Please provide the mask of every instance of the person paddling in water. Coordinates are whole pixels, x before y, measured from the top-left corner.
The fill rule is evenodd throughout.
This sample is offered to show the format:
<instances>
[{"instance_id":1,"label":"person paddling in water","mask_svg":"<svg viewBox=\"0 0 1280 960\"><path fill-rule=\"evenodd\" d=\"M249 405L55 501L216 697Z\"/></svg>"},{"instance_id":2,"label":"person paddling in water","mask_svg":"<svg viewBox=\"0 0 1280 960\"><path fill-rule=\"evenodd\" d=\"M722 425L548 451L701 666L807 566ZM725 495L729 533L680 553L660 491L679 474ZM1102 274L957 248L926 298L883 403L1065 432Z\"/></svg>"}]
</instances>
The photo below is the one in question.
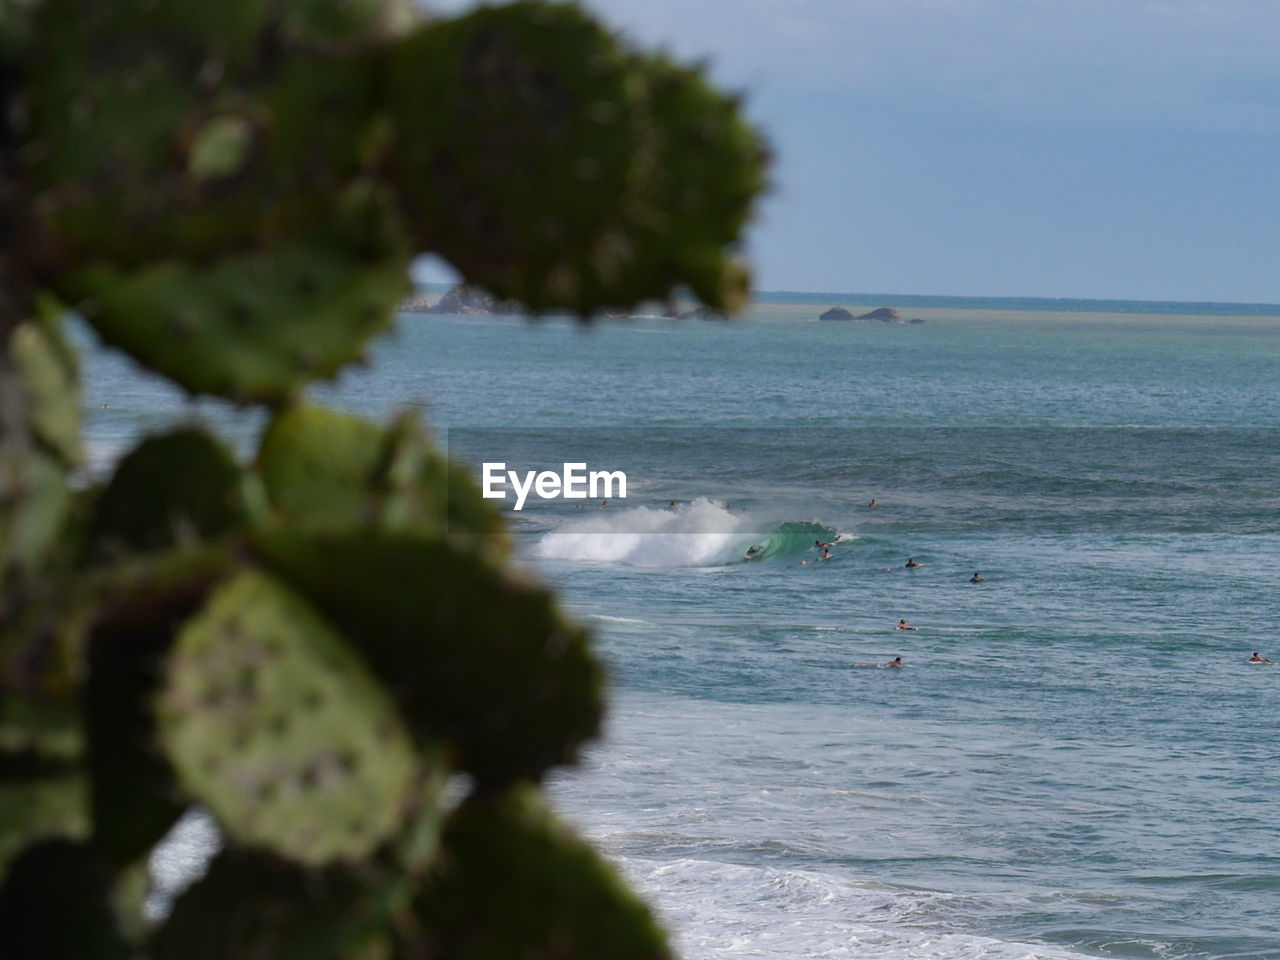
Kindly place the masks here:
<instances>
[{"instance_id":1,"label":"person paddling in water","mask_svg":"<svg viewBox=\"0 0 1280 960\"><path fill-rule=\"evenodd\" d=\"M1270 664L1275 662L1262 656L1261 656L1259 652L1254 652L1248 663L1261 663Z\"/></svg>"},{"instance_id":2,"label":"person paddling in water","mask_svg":"<svg viewBox=\"0 0 1280 960\"><path fill-rule=\"evenodd\" d=\"M905 619L901 619L897 625L896 629L901 630L912 630L914 631L920 628L908 625Z\"/></svg>"},{"instance_id":3,"label":"person paddling in water","mask_svg":"<svg viewBox=\"0 0 1280 960\"><path fill-rule=\"evenodd\" d=\"M873 497L868 504L868 508L876 508L878 505L876 499Z\"/></svg>"},{"instance_id":4,"label":"person paddling in water","mask_svg":"<svg viewBox=\"0 0 1280 960\"><path fill-rule=\"evenodd\" d=\"M923 565L915 561L913 557L909 557L905 564L905 568L917 568Z\"/></svg>"},{"instance_id":5,"label":"person paddling in water","mask_svg":"<svg viewBox=\"0 0 1280 960\"><path fill-rule=\"evenodd\" d=\"M886 668L901 668L903 665L901 655L885 663L882 666Z\"/></svg>"},{"instance_id":6,"label":"person paddling in water","mask_svg":"<svg viewBox=\"0 0 1280 960\"><path fill-rule=\"evenodd\" d=\"M985 578L982 578L976 570L973 575L968 582L973 583L983 583L987 582Z\"/></svg>"}]
</instances>

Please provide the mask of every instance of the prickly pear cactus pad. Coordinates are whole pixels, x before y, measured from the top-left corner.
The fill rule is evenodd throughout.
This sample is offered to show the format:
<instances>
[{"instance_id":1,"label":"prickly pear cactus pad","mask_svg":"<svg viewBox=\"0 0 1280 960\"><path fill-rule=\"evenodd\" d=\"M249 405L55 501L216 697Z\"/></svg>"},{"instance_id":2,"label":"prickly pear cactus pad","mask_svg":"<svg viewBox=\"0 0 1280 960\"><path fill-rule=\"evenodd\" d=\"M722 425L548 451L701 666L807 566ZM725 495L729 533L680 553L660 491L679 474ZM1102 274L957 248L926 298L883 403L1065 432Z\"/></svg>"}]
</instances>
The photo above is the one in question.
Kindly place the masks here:
<instances>
[{"instance_id":1,"label":"prickly pear cactus pad","mask_svg":"<svg viewBox=\"0 0 1280 960\"><path fill-rule=\"evenodd\" d=\"M257 460L257 472L278 519L308 526L353 527L377 520L382 499L389 490L385 475L388 452L387 433L380 427L351 415L312 406L294 405L279 412L265 431Z\"/></svg>"},{"instance_id":2,"label":"prickly pear cactus pad","mask_svg":"<svg viewBox=\"0 0 1280 960\"><path fill-rule=\"evenodd\" d=\"M80 462L79 405L76 360L51 317L17 323L9 331L0 330L0 623L13 599L4 588L17 574L38 568L55 546L72 499L65 474Z\"/></svg>"},{"instance_id":3,"label":"prickly pear cactus pad","mask_svg":"<svg viewBox=\"0 0 1280 960\"><path fill-rule=\"evenodd\" d=\"M400 827L410 792L418 781L419 761L391 701L344 642L305 603L267 575L251 571L240 574L214 592L203 610L184 627L171 653L158 706L160 737L171 762L191 794L210 808L227 832L240 842L265 847L310 866L364 857Z\"/></svg>"},{"instance_id":4,"label":"prickly pear cactus pad","mask_svg":"<svg viewBox=\"0 0 1280 960\"><path fill-rule=\"evenodd\" d=\"M107 557L190 544L226 533L241 520L244 511L240 482L240 471L230 452L209 434L197 428L184 428L145 439L120 463L110 483L97 500L90 523L88 549L91 556Z\"/></svg>"},{"instance_id":5,"label":"prickly pear cactus pad","mask_svg":"<svg viewBox=\"0 0 1280 960\"><path fill-rule=\"evenodd\" d=\"M642 146L642 107L638 78L630 72L619 43L574 5L527 2L483 9L454 21L426 25L394 48L389 72L391 104L401 145L395 153L400 186L423 242L438 250L468 276L501 297L517 297L535 308L574 306L583 293L577 287L579 271L586 270L593 250L604 240L620 202L627 196ZM551 295L544 278L563 264L566 275L560 300Z\"/></svg>"},{"instance_id":6,"label":"prickly pear cactus pad","mask_svg":"<svg viewBox=\"0 0 1280 960\"><path fill-rule=\"evenodd\" d=\"M451 463L432 448L415 417L405 413L386 428L351 415L299 403L280 410L264 432L253 477L260 481L272 522L312 530L346 530L367 526L415 532L429 536L450 535L465 542L466 548L495 560L504 559L510 546L499 515L462 466Z\"/></svg>"},{"instance_id":7,"label":"prickly pear cactus pad","mask_svg":"<svg viewBox=\"0 0 1280 960\"><path fill-rule=\"evenodd\" d=\"M189 804L156 738L155 695L162 681L164 660L184 622L201 607L208 594L234 569L231 550L211 548L151 555L112 565L112 577L85 644L88 673L80 699L86 727L95 849L108 861L121 867L135 861L159 841Z\"/></svg>"},{"instance_id":8,"label":"prickly pear cactus pad","mask_svg":"<svg viewBox=\"0 0 1280 960\"><path fill-rule=\"evenodd\" d=\"M300 244L270 252L228 256L207 267L171 260L127 274L103 265L87 271L78 279L87 318L106 339L194 393L218 394L240 402L284 402L312 378L329 377L358 356L366 340L389 325L392 310L407 288L406 263L399 258L389 263L362 262L323 248Z\"/></svg>"},{"instance_id":9,"label":"prickly pear cactus pad","mask_svg":"<svg viewBox=\"0 0 1280 960\"><path fill-rule=\"evenodd\" d=\"M602 708L603 671L591 653L587 631L566 621L545 590L505 576L474 556L438 541L377 531L314 535L271 529L253 538L262 559L345 632L393 693L418 737L444 740L454 751L454 763L486 788L541 776L550 766L573 762L580 744L597 734Z\"/></svg>"},{"instance_id":10,"label":"prickly pear cactus pad","mask_svg":"<svg viewBox=\"0 0 1280 960\"><path fill-rule=\"evenodd\" d=\"M703 302L734 311L746 303L750 276L742 265L726 256L751 214L755 197L766 187L767 150L755 131L739 116L737 101L710 88L700 71L657 58L638 62L647 79L648 104L655 119L652 150L644 192L635 199L633 218L644 241L636 244L636 255L621 271L639 286L667 288L685 281Z\"/></svg>"},{"instance_id":11,"label":"prickly pear cactus pad","mask_svg":"<svg viewBox=\"0 0 1280 960\"><path fill-rule=\"evenodd\" d=\"M664 935L643 903L626 886L614 868L552 817L533 788L518 787L505 794L474 798L455 811L445 829L438 873L424 888L415 904L423 941L405 956L467 958L471 960L669 960L671 954Z\"/></svg>"},{"instance_id":12,"label":"prickly pear cactus pad","mask_svg":"<svg viewBox=\"0 0 1280 960\"><path fill-rule=\"evenodd\" d=\"M12 334L10 349L19 380L28 398L28 418L33 433L46 448L54 452L66 467L78 465L82 457L79 430L79 392L75 357L63 340L56 322L50 318L45 322L29 321L18 326Z\"/></svg>"},{"instance_id":13,"label":"prickly pear cactus pad","mask_svg":"<svg viewBox=\"0 0 1280 960\"><path fill-rule=\"evenodd\" d=\"M392 164L419 242L449 259L471 282L540 311L564 307L585 316L595 307L629 306L646 297L661 297L685 281L712 307L735 310L745 294L745 271L729 259L730 250L764 183L765 151L759 137L738 118L736 102L713 91L695 70L675 71L666 60L638 57L572 4L525 2L483 9L454 21L427 25L395 46L390 63L390 101L398 138Z\"/></svg>"},{"instance_id":14,"label":"prickly pear cactus pad","mask_svg":"<svg viewBox=\"0 0 1280 960\"><path fill-rule=\"evenodd\" d=\"M265 851L228 848L214 859L207 874L178 899L170 916L158 932L150 956L154 960L386 960L387 895L391 888L381 886L373 870L364 875L336 868L306 871Z\"/></svg>"}]
</instances>

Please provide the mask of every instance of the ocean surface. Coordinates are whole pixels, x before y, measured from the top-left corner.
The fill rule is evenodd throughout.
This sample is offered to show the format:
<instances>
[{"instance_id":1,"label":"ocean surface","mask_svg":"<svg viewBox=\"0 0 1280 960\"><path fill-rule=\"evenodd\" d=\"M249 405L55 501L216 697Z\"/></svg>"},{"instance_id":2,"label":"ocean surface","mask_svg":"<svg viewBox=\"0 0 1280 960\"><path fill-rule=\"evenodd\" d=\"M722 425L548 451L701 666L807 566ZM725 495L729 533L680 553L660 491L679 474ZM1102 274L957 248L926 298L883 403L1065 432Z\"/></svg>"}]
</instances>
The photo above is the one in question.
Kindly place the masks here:
<instances>
[{"instance_id":1,"label":"ocean surface","mask_svg":"<svg viewBox=\"0 0 1280 960\"><path fill-rule=\"evenodd\" d=\"M740 323L671 322L655 317L582 329L566 322L408 315L372 351L372 364L314 392L322 400L377 416L416 408L454 455L520 469L559 469L565 461L627 473L626 499L533 502L510 514L524 557L594 631L613 686L607 731L578 768L557 773L548 785L557 809L622 869L666 921L683 957L702 958L1249 958L1280 958L1280 666L1248 664L1252 652L1280 659L1280 309L1123 305L931 299L898 307L925 324L816 323L823 308L857 298L770 297ZM214 403L192 404L106 350L90 351L85 402L92 461L102 471L134 436L184 417L210 421L248 451L261 420Z\"/></svg>"}]
</instances>

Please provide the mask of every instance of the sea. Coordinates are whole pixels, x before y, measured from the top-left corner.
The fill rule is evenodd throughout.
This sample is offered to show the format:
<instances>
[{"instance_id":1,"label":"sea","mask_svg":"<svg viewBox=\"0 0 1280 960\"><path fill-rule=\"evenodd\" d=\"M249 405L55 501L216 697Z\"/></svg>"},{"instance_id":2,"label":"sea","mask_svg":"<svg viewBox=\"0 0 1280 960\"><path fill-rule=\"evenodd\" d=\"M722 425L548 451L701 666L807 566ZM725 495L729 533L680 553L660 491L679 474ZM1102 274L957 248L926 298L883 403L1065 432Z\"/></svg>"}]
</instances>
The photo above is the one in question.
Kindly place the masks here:
<instances>
[{"instance_id":1,"label":"sea","mask_svg":"<svg viewBox=\"0 0 1280 960\"><path fill-rule=\"evenodd\" d=\"M484 463L556 473L569 463L627 478L589 499L502 499L523 563L590 629L610 679L607 725L576 766L556 771L546 784L555 809L619 868L667 924L678 953L689 960L926 960L1125 958L1275 960L1280 951L1280 665L1249 663L1252 653L1280 661L1280 306L779 294L761 295L743 319L727 322L642 317L580 325L567 320L404 314L362 367L312 391L317 400L380 418L408 409L480 480ZM262 417L214 402L192 402L83 333L90 466L103 475L133 439L181 420L208 422L250 456ZM178 885L211 844L190 821L156 865L157 885ZM901 322L818 322L832 305L897 308Z\"/></svg>"}]
</instances>

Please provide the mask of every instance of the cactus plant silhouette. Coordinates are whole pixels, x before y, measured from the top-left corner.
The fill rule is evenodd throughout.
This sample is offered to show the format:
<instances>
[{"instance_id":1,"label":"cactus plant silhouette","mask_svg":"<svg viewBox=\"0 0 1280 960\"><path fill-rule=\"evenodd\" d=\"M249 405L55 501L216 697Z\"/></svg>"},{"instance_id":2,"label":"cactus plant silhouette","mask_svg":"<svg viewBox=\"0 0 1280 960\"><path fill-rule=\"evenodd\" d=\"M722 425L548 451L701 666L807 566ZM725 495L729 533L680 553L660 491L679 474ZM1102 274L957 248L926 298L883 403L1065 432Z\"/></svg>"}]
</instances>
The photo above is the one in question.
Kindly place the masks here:
<instances>
[{"instance_id":1,"label":"cactus plant silhouette","mask_svg":"<svg viewBox=\"0 0 1280 960\"><path fill-rule=\"evenodd\" d=\"M359 359L369 338L390 326L415 254L434 251L496 297L583 318L687 288L716 310L740 306L748 278L733 252L764 181L767 154L733 98L711 89L699 71L634 49L573 4L523 1L438 20L399 0L0 0L0 955L7 957L357 958L662 958L670 955L664 932L606 862L554 820L537 787L548 768L571 762L600 726L603 680L586 631L561 614L551 593L511 573L502 519L408 415L380 424L303 403L301 389ZM72 310L113 346L186 390L263 408L267 421L256 456L245 463L205 428L185 427L144 439L103 479L84 471L78 361L61 328ZM146 858L186 809L211 813L225 847L160 919L142 913Z\"/></svg>"}]
</instances>

